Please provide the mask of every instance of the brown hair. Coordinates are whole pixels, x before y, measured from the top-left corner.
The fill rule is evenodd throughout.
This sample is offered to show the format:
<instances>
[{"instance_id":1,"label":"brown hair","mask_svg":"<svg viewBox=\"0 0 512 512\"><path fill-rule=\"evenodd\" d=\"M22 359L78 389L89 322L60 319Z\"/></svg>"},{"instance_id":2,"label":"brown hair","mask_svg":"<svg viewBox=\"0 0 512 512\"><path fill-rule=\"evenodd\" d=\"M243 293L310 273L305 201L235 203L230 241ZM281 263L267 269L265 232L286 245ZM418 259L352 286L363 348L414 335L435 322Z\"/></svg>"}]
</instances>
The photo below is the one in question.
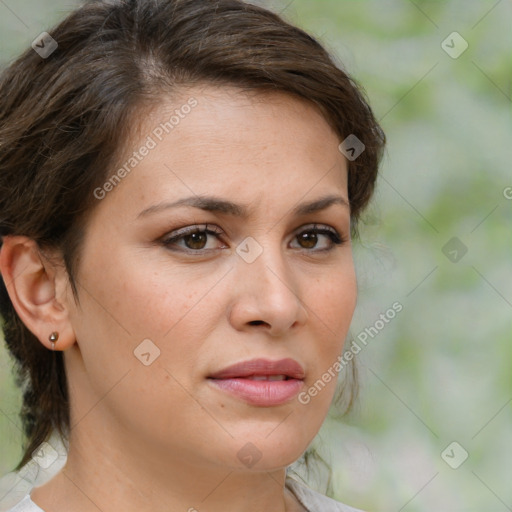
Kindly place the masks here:
<instances>
[{"instance_id":1,"label":"brown hair","mask_svg":"<svg viewBox=\"0 0 512 512\"><path fill-rule=\"evenodd\" d=\"M372 195L385 138L360 89L346 73L337 67L324 48L311 36L265 9L236 0L117 0L105 1L93 0L73 12L49 33L59 46L46 59L30 48L2 72L0 82L0 235L25 235L36 241L41 249L57 249L62 256L77 301L75 278L88 214L97 202L92 192L109 178L120 148L129 138L128 128L137 111L184 86L197 84L230 85L253 91L282 91L313 102L342 140L353 133L365 146L364 152L349 164L349 197L354 235L356 222ZM2 280L0 280L0 307L6 344L17 364L18 384L24 388L22 415L27 442L17 470L30 460L32 452L56 430L64 437L69 427L69 407L66 377L62 352L47 351L17 316Z\"/></svg>"}]
</instances>

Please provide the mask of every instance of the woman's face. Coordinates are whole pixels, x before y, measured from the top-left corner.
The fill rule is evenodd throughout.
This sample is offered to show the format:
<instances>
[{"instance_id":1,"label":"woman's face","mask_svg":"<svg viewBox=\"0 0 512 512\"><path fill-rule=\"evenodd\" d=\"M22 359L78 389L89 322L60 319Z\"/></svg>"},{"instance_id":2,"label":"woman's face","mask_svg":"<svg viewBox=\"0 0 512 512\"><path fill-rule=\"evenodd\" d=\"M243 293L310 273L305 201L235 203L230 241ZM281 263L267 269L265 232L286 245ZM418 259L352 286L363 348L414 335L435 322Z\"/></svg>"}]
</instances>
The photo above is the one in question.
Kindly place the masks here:
<instances>
[{"instance_id":1,"label":"woman's face","mask_svg":"<svg viewBox=\"0 0 512 512\"><path fill-rule=\"evenodd\" d=\"M109 438L111 448L127 449L165 460L187 460L191 465L266 470L287 466L300 456L321 427L336 388L333 378L307 403L297 398L331 369L341 352L356 303L356 283L350 243L350 214L347 189L347 162L338 149L339 139L319 113L311 105L281 93L248 95L235 88L192 88L177 100L165 100L157 111L141 119L142 126L113 175L119 177L96 193L98 200L88 225L77 276L80 304L75 306L69 293L70 321L78 342L64 352L72 399L72 435ZM161 128L176 113L174 120L165 129ZM125 172L116 173L127 162Z\"/></svg>"}]
</instances>

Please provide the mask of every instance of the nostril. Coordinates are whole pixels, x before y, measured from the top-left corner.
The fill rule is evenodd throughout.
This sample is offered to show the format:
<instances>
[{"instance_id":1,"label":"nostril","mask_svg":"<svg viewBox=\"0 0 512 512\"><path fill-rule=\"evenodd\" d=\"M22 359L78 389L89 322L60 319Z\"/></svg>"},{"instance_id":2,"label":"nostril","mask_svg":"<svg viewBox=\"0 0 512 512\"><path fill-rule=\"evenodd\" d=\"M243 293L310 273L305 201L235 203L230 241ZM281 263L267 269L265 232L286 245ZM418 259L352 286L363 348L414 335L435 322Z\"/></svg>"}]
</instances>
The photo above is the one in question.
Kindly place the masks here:
<instances>
[{"instance_id":1,"label":"nostril","mask_svg":"<svg viewBox=\"0 0 512 512\"><path fill-rule=\"evenodd\" d=\"M249 323L249 324L254 325L266 324L265 323L264 321L252 321L250 322Z\"/></svg>"}]
</instances>

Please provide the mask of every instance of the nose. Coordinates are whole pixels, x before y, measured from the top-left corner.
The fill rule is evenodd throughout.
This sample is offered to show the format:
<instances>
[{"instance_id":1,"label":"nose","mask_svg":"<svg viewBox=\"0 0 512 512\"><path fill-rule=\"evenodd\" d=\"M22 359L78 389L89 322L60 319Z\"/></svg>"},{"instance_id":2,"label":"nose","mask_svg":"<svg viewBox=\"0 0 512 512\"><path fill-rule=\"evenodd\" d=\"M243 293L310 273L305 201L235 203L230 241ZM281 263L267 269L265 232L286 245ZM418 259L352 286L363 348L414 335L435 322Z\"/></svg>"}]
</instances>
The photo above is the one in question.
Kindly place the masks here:
<instances>
[{"instance_id":1,"label":"nose","mask_svg":"<svg viewBox=\"0 0 512 512\"><path fill-rule=\"evenodd\" d=\"M260 256L252 263L248 263L241 258L237 259L233 278L235 285L232 302L229 314L231 324L238 330L262 329L273 337L284 336L291 328L296 329L307 322L308 314L302 299L303 290L299 286L305 282L299 283L284 261L280 248L272 249L266 248Z\"/></svg>"}]
</instances>

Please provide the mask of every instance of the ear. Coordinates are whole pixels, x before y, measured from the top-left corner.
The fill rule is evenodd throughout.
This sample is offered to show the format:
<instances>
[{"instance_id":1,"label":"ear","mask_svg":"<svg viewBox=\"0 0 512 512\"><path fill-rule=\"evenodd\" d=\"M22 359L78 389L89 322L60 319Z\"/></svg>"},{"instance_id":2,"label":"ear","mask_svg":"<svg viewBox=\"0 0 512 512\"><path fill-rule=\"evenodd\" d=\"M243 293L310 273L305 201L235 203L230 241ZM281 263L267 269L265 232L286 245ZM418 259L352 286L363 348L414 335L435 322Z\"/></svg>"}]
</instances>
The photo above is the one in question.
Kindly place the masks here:
<instances>
[{"instance_id":1,"label":"ear","mask_svg":"<svg viewBox=\"0 0 512 512\"><path fill-rule=\"evenodd\" d=\"M0 254L0 271L12 303L18 315L23 323L39 340L47 349L52 349L52 344L49 337L52 332L58 332L59 336L55 346L55 350L64 350L73 345L76 340L74 331L69 320L69 312L65 300L67 285L67 274L62 267L57 268L43 255L35 241L25 236L4 236Z\"/></svg>"}]
</instances>

